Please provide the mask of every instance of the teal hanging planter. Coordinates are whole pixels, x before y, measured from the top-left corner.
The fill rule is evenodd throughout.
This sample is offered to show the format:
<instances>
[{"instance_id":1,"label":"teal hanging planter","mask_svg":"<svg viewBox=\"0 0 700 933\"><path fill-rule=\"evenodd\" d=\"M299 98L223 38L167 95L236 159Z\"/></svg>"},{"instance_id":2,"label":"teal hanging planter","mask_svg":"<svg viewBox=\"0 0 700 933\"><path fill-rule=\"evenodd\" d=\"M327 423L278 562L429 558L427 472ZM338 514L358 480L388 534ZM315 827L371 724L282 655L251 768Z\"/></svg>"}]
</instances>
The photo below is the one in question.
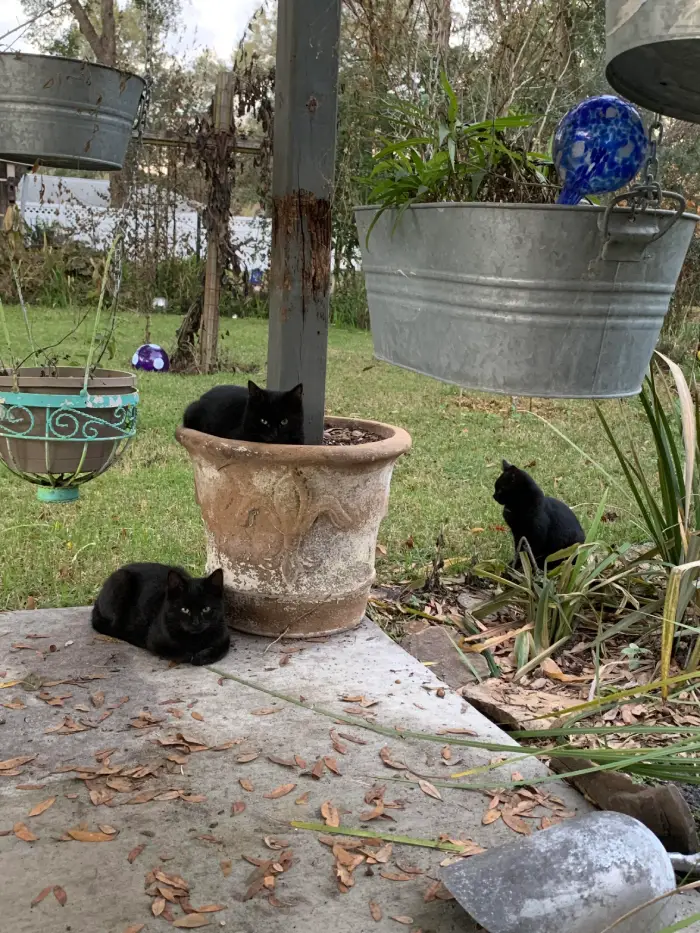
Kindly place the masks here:
<instances>
[{"instance_id":1,"label":"teal hanging planter","mask_svg":"<svg viewBox=\"0 0 700 933\"><path fill-rule=\"evenodd\" d=\"M38 486L38 498L45 502L69 502L78 498L79 486L106 471L124 452L135 433L138 398L133 374L118 371L97 370L87 379L82 369L75 367L59 367L51 370L32 366L9 374L0 374L0 458L12 472Z\"/></svg>"}]
</instances>

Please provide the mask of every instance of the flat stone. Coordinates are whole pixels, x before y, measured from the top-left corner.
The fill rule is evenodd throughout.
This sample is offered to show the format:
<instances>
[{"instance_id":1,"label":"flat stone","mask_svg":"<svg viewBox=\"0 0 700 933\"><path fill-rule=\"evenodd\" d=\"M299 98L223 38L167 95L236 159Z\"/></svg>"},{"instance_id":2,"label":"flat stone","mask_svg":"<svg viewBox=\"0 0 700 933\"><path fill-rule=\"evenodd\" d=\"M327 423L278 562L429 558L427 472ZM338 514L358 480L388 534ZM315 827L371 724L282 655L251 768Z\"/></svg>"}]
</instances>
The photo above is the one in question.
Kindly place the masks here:
<instances>
[{"instance_id":1,"label":"flat stone","mask_svg":"<svg viewBox=\"0 0 700 933\"><path fill-rule=\"evenodd\" d=\"M67 694L62 707L47 705L37 689L0 689L0 703L20 697L25 709L2 709L7 723L0 728L0 760L32 755L19 774L0 776L0 833L0 885L1 930L29 933L124 933L131 925L146 924L143 933L162 927L151 915L152 898L144 892L145 873L157 867L190 883L192 905L221 904L227 909L210 915L212 929L223 923L234 933L284 930L290 933L394 933L401 928L391 917L412 916L411 928L433 933L474 933L475 928L455 902L423 899L447 853L396 843L389 865L356 868L354 888L341 895L334 879L332 851L314 833L292 828L291 820L317 821L326 800L341 811L343 826L434 841L442 832L489 848L519 839L502 821L481 825L488 802L483 792L440 788L443 800L434 799L384 765L378 752L387 745L393 757L433 779L488 764L495 755L489 750L455 746L449 767L441 763L440 742L381 735L363 728L334 722L335 716L354 706L384 727L434 734L445 729L472 729L478 741L517 746L510 738L449 689L440 699L438 678L370 623L319 644L279 643L234 634L232 651L215 668L254 684L246 686L202 667L173 666L131 646L96 635L89 626L87 608L3 613L0 617L0 656L3 681L23 680L31 671L47 683L45 697ZM194 798L132 803L134 794L116 791L110 805L92 805L85 782L64 768L98 766L96 754L112 748L111 766L162 762L173 749L158 742L179 732L210 747L241 739L232 749L198 751L142 787L187 793ZM278 877L276 896L286 907L274 907L262 894L243 901L253 867L243 858L280 858L266 843L265 836L288 841L295 864ZM376 781L387 785L386 799L404 801L404 809L389 810L394 820L362 822L365 794ZM537 760L519 758L487 773L493 782L506 781L516 766L526 779L548 773ZM112 842L57 841L83 822L92 831L105 824L117 830ZM559 782L546 786L564 800L566 808L583 814L591 808L575 790ZM322 756L335 757L340 776L326 770L318 781L305 772ZM51 893L32 909L30 903L44 888L58 884L66 891L64 908ZM334 729L368 743L361 745L341 738L346 755L333 748L330 731ZM21 821L39 838L24 843L10 831ZM63 734L53 730L68 716L86 731ZM415 866L424 873L403 882L392 880L402 867ZM287 758L303 757L308 767L287 767L267 757ZM318 706L317 712L277 698L264 689ZM29 817L30 809L55 795L56 802L39 816ZM290 782L297 786L288 795L271 798L264 796ZM370 916L369 901L379 904L383 918L377 923ZM340 696L363 696L370 707L340 700ZM683 912L698 910L697 899L683 898ZM234 802L245 803L245 811L231 817ZM142 844L146 847L130 862L126 857ZM243 790L240 780L251 781L252 791ZM148 726L147 715L164 720ZM17 785L45 785L25 791Z\"/></svg>"},{"instance_id":2,"label":"flat stone","mask_svg":"<svg viewBox=\"0 0 700 933\"><path fill-rule=\"evenodd\" d=\"M429 664L429 668L437 678L456 690L468 684L477 683L478 679L463 661L446 628L438 625L431 625L423 630L409 633L401 642L402 647L411 655L423 664ZM481 654L470 652L467 656L471 664L483 680L490 677L488 664Z\"/></svg>"}]
</instances>

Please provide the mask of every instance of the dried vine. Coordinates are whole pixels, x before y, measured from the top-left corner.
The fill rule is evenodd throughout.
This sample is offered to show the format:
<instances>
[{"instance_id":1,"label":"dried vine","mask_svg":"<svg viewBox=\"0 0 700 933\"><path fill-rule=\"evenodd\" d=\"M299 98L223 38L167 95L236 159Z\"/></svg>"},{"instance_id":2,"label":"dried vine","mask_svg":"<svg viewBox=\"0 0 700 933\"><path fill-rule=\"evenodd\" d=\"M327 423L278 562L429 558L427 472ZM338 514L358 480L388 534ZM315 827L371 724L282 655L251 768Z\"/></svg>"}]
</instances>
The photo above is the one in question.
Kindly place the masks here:
<instances>
[{"instance_id":1,"label":"dried vine","mask_svg":"<svg viewBox=\"0 0 700 933\"><path fill-rule=\"evenodd\" d=\"M233 242L231 234L231 205L237 171L240 167L235 149L238 139L248 135L238 126L254 120L262 132L260 151L254 162L259 177L258 196L262 207L266 208L269 198L269 187L272 138L274 86L274 69L260 69L256 54L248 62L236 63L233 70L234 112L230 131L217 130L214 125L213 104L205 116L198 119L188 133L189 143L186 156L202 173L208 185L208 195L203 217L204 225L209 241L216 237L222 264L222 272L226 279L236 281L241 277L240 249L243 244ZM171 358L171 366L174 371L191 371L196 359L196 340L201 328L204 282L202 280L202 291L190 308L177 332L177 344Z\"/></svg>"}]
</instances>

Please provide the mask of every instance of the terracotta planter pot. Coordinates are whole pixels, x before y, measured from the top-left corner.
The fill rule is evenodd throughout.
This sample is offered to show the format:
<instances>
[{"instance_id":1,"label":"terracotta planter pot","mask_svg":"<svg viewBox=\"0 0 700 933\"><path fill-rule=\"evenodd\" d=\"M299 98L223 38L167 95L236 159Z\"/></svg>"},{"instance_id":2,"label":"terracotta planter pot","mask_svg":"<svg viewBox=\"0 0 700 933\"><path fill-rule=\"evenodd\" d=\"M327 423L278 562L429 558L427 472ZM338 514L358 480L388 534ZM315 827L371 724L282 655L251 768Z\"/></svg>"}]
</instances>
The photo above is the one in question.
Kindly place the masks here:
<instances>
[{"instance_id":1,"label":"terracotta planter pot","mask_svg":"<svg viewBox=\"0 0 700 933\"><path fill-rule=\"evenodd\" d=\"M207 567L223 569L232 628L265 636L307 637L344 631L361 623L374 577L375 548L379 525L386 512L392 471L396 459L411 447L410 435L400 428L375 422L330 418L328 425L360 428L381 436L381 441L353 446L302 446L270 445L220 439L181 427L176 439L188 450L194 466L196 495L207 531Z\"/></svg>"}]
</instances>

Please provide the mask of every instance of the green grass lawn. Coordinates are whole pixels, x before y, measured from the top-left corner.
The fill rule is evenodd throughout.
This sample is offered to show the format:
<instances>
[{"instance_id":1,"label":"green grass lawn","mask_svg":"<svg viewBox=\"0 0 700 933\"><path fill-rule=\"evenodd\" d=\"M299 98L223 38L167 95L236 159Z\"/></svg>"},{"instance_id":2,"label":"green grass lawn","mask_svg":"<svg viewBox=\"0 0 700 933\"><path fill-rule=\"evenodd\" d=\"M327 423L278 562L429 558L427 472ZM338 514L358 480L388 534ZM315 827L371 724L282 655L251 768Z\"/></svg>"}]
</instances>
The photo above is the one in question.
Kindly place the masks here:
<instances>
[{"instance_id":1,"label":"green grass lawn","mask_svg":"<svg viewBox=\"0 0 700 933\"><path fill-rule=\"evenodd\" d=\"M590 521L607 485L601 474L546 425L529 413L511 413L510 400L469 393L373 360L370 334L333 328L329 346L327 408L330 414L366 417L400 425L412 434L414 449L396 465L389 512L379 536L389 555L378 566L380 577L405 572L429 559L442 522L452 556L506 557L512 545L491 492L503 458L527 466L547 493L560 496L575 508L584 524ZM106 575L123 563L140 559L179 563L195 573L204 569L204 539L188 457L173 438L185 405L218 381L246 381L247 375L208 377L140 374L141 399L138 434L122 462L83 488L78 503L48 506L37 501L34 487L0 469L0 609L24 607L31 595L39 607L88 604ZM550 421L615 475L620 476L590 402L534 401L533 410ZM256 380L265 381L267 323L257 319L222 320L223 351L238 363L257 366ZM614 403L605 406L623 440L632 439L642 460L651 458L653 447L636 402ZM626 497L613 486L607 503L620 517L604 526L606 539L614 543L645 538ZM39 345L52 344L73 327L77 313L67 310L32 309L34 332ZM143 319L124 313L119 322L115 357L107 365L125 369L143 334ZM179 319L164 314L155 318L151 338L170 349ZM60 348L71 362L79 362L89 343L88 323ZM23 327L17 307L5 309L15 352L22 346ZM0 356L7 358L4 339L0 337Z\"/></svg>"}]
</instances>

